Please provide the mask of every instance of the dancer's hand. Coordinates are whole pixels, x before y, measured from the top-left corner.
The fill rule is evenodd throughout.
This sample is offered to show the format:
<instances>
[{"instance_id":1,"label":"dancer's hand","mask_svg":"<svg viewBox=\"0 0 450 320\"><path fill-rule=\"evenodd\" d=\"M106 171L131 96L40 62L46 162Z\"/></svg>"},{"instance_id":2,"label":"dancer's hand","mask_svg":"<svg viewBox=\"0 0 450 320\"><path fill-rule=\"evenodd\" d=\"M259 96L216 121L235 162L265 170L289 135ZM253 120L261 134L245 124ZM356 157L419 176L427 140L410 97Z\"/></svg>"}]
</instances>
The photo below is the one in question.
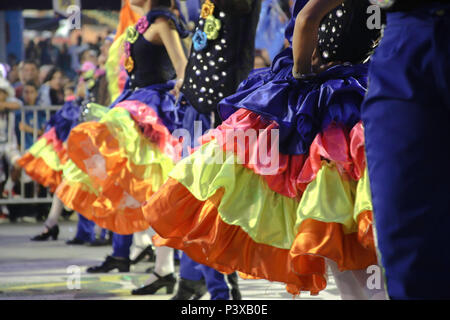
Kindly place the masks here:
<instances>
[{"instance_id":1,"label":"dancer's hand","mask_svg":"<svg viewBox=\"0 0 450 320\"><path fill-rule=\"evenodd\" d=\"M174 87L170 92L176 99L178 99L182 85L183 85L183 79L178 79Z\"/></svg>"}]
</instances>

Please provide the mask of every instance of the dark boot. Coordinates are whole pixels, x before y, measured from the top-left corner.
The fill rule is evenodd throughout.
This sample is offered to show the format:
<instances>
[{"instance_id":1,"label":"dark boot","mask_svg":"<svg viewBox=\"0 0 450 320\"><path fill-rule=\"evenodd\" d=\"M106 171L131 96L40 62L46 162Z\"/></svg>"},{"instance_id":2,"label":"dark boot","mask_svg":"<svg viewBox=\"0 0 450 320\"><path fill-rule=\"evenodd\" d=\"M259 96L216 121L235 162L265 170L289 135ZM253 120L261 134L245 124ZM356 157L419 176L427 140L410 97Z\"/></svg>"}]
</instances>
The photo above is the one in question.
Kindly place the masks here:
<instances>
[{"instance_id":1,"label":"dark boot","mask_svg":"<svg viewBox=\"0 0 450 320\"><path fill-rule=\"evenodd\" d=\"M199 300L207 291L206 285L204 279L196 281L197 280L189 280L181 278L179 284L178 289L176 295L171 298L171 300Z\"/></svg>"}]
</instances>

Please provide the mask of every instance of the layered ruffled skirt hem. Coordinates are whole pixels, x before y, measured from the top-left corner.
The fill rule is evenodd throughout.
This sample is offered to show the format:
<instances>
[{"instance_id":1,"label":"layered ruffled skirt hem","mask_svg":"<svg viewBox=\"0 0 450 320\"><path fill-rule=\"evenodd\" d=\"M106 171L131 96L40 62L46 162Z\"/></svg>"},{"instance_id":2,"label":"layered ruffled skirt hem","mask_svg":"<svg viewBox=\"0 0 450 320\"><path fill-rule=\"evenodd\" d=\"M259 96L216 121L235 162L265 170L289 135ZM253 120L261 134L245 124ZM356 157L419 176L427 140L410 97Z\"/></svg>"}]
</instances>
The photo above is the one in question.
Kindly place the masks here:
<instances>
[{"instance_id":1,"label":"layered ruffled skirt hem","mask_svg":"<svg viewBox=\"0 0 450 320\"><path fill-rule=\"evenodd\" d=\"M326 258L335 261L341 270L360 270L377 263L372 227L372 203L365 159L363 126L360 121L359 109L365 90L365 67L341 67L331 70L316 81L302 83L290 78L291 65L276 73L259 71L242 84L238 93L221 102L224 123L211 133L203 137L203 145L190 156L180 161L171 172L169 181L147 201L143 209L144 215L158 235L154 241L159 245L171 246L186 252L192 259L226 273L238 271L250 278L260 278L285 283L289 292L296 295L305 290L316 295L327 286Z\"/></svg>"},{"instance_id":2,"label":"layered ruffled skirt hem","mask_svg":"<svg viewBox=\"0 0 450 320\"><path fill-rule=\"evenodd\" d=\"M120 234L129 234L145 230L150 226L142 215L142 205L166 180L175 160L181 156L181 146L162 123L153 109L138 101L125 101L117 105L103 116L99 122L89 122L83 123L73 129L68 141L68 154L73 163L72 171L76 172L80 171L84 174L83 181L72 178L65 174L66 182L59 192L61 199L66 205L75 209L88 219L94 221L100 226Z\"/></svg>"},{"instance_id":3,"label":"layered ruffled skirt hem","mask_svg":"<svg viewBox=\"0 0 450 320\"><path fill-rule=\"evenodd\" d=\"M48 187L51 192L54 192L62 180L62 170L64 165L67 160L67 154L62 142L57 137L54 129L47 132L29 149L27 153L18 160L18 163L29 176L35 181L45 187Z\"/></svg>"}]
</instances>

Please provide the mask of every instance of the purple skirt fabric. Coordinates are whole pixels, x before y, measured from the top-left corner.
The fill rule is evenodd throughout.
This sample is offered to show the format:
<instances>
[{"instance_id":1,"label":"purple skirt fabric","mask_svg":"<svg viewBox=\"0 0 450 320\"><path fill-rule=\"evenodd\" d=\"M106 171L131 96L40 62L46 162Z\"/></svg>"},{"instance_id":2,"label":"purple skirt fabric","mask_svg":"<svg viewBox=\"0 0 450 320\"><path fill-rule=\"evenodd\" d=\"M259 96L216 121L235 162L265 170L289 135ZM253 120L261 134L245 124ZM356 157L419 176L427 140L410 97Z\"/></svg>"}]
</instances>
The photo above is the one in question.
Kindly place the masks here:
<instances>
[{"instance_id":1,"label":"purple skirt fabric","mask_svg":"<svg viewBox=\"0 0 450 320\"><path fill-rule=\"evenodd\" d=\"M223 121L240 108L248 109L278 123L280 132L280 151L285 154L306 154L313 140L317 134L334 122L341 124L348 128L352 127L361 120L360 107L367 89L368 65L341 65L333 67L310 80L297 80L292 75L293 62L292 57L292 49L288 48L276 57L271 68L255 70L240 86L237 92L221 101L219 105L219 112Z\"/></svg>"}]
</instances>

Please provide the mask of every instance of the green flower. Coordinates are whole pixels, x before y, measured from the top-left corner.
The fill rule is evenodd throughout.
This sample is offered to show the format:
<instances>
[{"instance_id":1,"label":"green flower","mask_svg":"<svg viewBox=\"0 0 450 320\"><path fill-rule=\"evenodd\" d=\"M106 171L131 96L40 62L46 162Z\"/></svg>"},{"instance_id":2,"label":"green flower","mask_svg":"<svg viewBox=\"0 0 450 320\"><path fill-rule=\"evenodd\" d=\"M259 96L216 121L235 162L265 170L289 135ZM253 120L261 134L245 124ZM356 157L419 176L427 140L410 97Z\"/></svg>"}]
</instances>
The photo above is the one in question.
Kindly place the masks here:
<instances>
[{"instance_id":1,"label":"green flower","mask_svg":"<svg viewBox=\"0 0 450 320\"><path fill-rule=\"evenodd\" d=\"M215 18L215 17L211 15L209 16L208 16L205 22L204 31L207 35L207 39L212 40L216 40L219 36L219 32L221 28L221 22L220 20Z\"/></svg>"},{"instance_id":2,"label":"green flower","mask_svg":"<svg viewBox=\"0 0 450 320\"><path fill-rule=\"evenodd\" d=\"M126 41L130 42L131 44L135 43L139 36L139 34L137 30L136 30L134 26L131 26L127 28L126 35Z\"/></svg>"}]
</instances>

